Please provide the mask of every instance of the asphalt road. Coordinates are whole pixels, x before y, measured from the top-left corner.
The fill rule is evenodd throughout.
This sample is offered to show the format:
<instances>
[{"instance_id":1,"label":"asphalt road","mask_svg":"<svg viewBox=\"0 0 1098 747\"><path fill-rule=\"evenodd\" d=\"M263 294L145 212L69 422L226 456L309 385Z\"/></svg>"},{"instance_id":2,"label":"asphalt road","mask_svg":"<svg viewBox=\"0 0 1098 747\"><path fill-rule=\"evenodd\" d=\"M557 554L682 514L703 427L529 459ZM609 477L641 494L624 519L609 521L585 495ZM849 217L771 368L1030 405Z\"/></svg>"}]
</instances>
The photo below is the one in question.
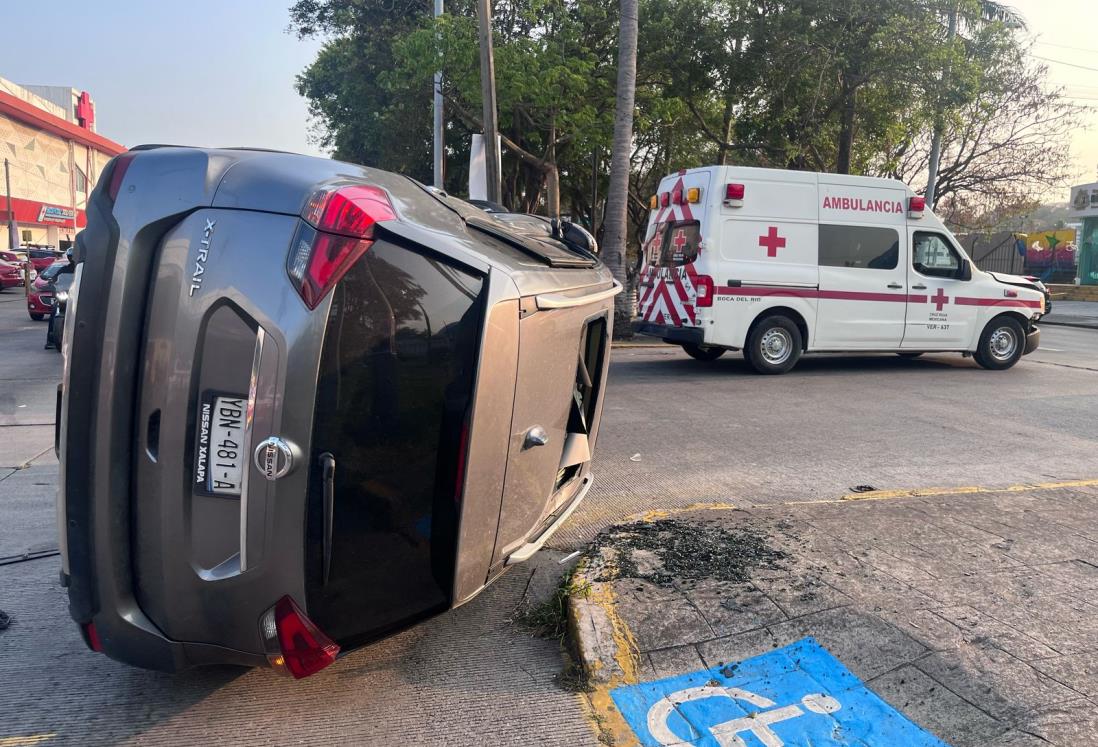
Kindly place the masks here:
<instances>
[{"instance_id":1,"label":"asphalt road","mask_svg":"<svg viewBox=\"0 0 1098 747\"><path fill-rule=\"evenodd\" d=\"M64 591L57 585L57 557L0 565L0 604L15 620L0 640L0 746L41 744L310 743L403 744L597 744L584 698L562 689L556 679L564 664L556 643L533 638L510 621L523 599L542 599L562 569L555 560L608 524L647 509L710 502L756 505L838 496L859 485L889 488L1010 484L1098 476L1098 330L1045 327L1042 349L1008 372L988 373L958 356L928 356L911 362L894 356L808 357L786 377L758 377L734 354L708 364L694 361L673 347L616 348L597 455L596 488L547 551L463 608L347 656L317 677L295 684L264 670L209 669L170 676L130 669L85 650L67 614ZM53 499L58 471L52 452L54 393L61 357L42 348L45 326L27 319L20 295L0 293L0 559L56 546Z\"/></svg>"}]
</instances>

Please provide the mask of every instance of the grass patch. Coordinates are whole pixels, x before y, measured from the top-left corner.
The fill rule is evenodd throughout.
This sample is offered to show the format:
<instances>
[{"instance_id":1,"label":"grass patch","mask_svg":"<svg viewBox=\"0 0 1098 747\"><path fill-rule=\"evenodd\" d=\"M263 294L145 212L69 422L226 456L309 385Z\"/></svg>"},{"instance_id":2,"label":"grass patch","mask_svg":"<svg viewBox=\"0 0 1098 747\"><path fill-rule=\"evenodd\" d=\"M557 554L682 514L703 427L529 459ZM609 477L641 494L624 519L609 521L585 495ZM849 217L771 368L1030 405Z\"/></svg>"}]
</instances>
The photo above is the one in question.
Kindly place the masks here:
<instances>
[{"instance_id":1,"label":"grass patch","mask_svg":"<svg viewBox=\"0 0 1098 747\"><path fill-rule=\"evenodd\" d=\"M567 635L568 621L568 614L567 610L569 597L578 594L587 595L591 584L577 579L575 568L563 575L560 582L549 598L538 604L532 605L525 603L519 609L514 619L519 626L537 637L556 640L563 643Z\"/></svg>"}]
</instances>

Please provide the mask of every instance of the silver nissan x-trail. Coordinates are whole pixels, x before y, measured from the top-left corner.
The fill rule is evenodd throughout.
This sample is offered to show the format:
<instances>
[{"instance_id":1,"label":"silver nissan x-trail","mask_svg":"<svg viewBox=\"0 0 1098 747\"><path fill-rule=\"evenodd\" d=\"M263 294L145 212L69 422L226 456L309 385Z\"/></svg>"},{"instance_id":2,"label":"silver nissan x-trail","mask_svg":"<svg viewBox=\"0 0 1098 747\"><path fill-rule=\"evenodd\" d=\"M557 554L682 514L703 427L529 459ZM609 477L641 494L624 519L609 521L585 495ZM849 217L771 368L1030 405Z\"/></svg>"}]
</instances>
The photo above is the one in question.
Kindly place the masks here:
<instances>
[{"instance_id":1,"label":"silver nissan x-trail","mask_svg":"<svg viewBox=\"0 0 1098 747\"><path fill-rule=\"evenodd\" d=\"M512 564L530 557L577 506L591 485L590 460L599 424L617 284L569 224L502 219L393 173L317 158L264 151L145 147L114 158L89 200L87 228L77 237L77 280L69 301L63 381L58 392L59 507L63 564L71 611L89 647L135 666L172 671L205 662L270 665L298 678L315 673L345 651L469 600Z\"/></svg>"}]
</instances>

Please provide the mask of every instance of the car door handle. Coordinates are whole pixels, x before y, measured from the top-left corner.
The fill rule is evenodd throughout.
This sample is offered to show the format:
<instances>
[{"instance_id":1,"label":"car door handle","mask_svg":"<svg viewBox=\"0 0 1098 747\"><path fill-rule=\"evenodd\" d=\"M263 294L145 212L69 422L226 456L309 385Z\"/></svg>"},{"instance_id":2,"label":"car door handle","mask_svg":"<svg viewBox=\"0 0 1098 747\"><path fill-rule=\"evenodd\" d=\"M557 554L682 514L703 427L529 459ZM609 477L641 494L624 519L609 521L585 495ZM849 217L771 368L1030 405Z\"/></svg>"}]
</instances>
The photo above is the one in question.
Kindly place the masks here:
<instances>
[{"instance_id":1,"label":"car door handle","mask_svg":"<svg viewBox=\"0 0 1098 747\"><path fill-rule=\"evenodd\" d=\"M887 287L891 289L900 289L904 286L903 285L898 283L890 283Z\"/></svg>"},{"instance_id":2,"label":"car door handle","mask_svg":"<svg viewBox=\"0 0 1098 747\"><path fill-rule=\"evenodd\" d=\"M913 284L912 289L919 290L924 290L928 287L927 286L923 284L917 284L919 285L914 285Z\"/></svg>"}]
</instances>

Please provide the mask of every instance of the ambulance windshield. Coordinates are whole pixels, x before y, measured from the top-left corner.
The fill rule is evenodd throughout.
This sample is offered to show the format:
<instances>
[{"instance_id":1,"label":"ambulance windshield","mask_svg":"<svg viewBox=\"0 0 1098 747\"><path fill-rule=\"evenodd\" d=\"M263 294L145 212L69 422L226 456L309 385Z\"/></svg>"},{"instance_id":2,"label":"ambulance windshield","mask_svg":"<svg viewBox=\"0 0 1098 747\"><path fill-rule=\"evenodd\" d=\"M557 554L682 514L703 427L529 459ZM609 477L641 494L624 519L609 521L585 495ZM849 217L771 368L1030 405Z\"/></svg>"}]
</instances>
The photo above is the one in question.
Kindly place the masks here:
<instances>
[{"instance_id":1,"label":"ambulance windshield","mask_svg":"<svg viewBox=\"0 0 1098 747\"><path fill-rule=\"evenodd\" d=\"M698 221L679 221L657 224L653 235L645 249L647 264L654 267L677 267L693 263L697 258L700 239L700 225Z\"/></svg>"}]
</instances>

